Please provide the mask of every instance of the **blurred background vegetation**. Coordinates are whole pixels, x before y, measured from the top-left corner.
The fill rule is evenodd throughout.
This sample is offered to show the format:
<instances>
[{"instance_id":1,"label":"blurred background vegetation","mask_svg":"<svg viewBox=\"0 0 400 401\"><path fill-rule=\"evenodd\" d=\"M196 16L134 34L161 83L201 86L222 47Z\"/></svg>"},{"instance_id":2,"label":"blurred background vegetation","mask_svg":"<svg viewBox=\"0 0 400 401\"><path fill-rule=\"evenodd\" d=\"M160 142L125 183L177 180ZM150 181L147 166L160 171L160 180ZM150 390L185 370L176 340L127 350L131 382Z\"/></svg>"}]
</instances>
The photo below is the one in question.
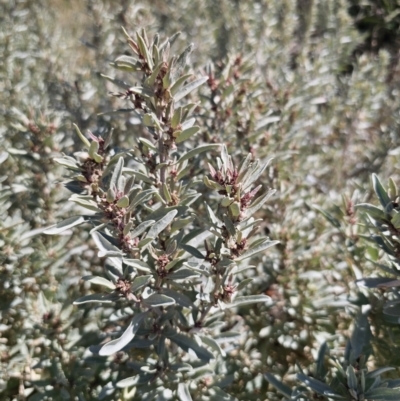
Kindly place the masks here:
<instances>
[{"instance_id":1,"label":"blurred background vegetation","mask_svg":"<svg viewBox=\"0 0 400 401\"><path fill-rule=\"evenodd\" d=\"M231 326L241 326L241 336L230 351L232 357L223 372L226 390L240 400L279 400L283 397L262 377L267 372L283 379L291 387L295 382L296 364L309 373L321 344L328 343L331 355L340 358L362 304L369 307L372 356L370 368L388 365L400 369L400 333L397 325L385 320L381 310L388 296L384 290L370 291L355 284L357 278L378 275L376 264L383 256L374 244L367 241L368 229L353 208L357 202L377 203L370 184L371 173L377 173L385 184L390 176L399 184L400 126L400 85L399 46L400 5L397 1L325 0L218 0L153 0L0 0L0 184L0 396L4 400L46 399L115 400L125 396L104 387L125 367L123 355L106 361L89 353L88 346L101 340L101 308L76 309L71 302L89 290L80 277L101 272L103 262L98 259L87 230L80 229L58 237L40 236L41 229L73 214L63 182L65 171L52 158L80 150L71 123L97 134L114 127L114 146L132 148L140 128L133 117L101 113L121 107L122 102L107 93L114 89L99 74L111 74L110 62L127 51L121 27L133 32L145 26L150 36L158 32L162 38L181 30L176 53L192 41L196 47L190 59L193 70L211 77L200 90L196 112L203 142L224 142L235 157L251 152L257 157L275 156L262 184L279 190L260 214L266 234L282 243L256 262L252 292L270 295L275 305L244 307L232 316ZM200 379L205 387L212 378L206 375ZM387 375L397 377L396 369Z\"/></svg>"}]
</instances>

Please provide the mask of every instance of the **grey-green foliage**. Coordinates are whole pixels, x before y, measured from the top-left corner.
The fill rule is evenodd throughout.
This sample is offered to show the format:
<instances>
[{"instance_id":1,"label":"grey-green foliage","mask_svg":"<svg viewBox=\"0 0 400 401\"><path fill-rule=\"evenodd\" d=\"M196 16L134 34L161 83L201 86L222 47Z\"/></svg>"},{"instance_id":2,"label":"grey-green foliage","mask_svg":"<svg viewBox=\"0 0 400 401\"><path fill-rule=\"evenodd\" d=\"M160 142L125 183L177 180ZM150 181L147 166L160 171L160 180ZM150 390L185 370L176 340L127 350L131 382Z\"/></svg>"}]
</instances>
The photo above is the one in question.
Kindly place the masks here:
<instances>
[{"instance_id":1,"label":"grey-green foliage","mask_svg":"<svg viewBox=\"0 0 400 401\"><path fill-rule=\"evenodd\" d=\"M399 367L400 327L386 324L381 310L396 291L370 291L354 286L354 280L375 274L380 254L373 242L359 240L369 229L357 223L354 203L372 202L369 181L371 172L398 180L396 152L390 151L398 146L398 69L395 58L382 49L373 54L359 50L365 38L356 31L345 0L283 1L180 0L162 1L88 0L78 1L46 0L3 1L2 6L0 41L2 60L0 64L0 148L9 155L0 167L11 205L4 215L5 227L0 231L6 263L1 265L1 320L8 328L1 332L1 396L11 400L19 397L40 398L116 399L114 384L127 373L127 353L117 353L115 358L93 355L87 347L119 338L132 321L113 314L115 302L96 304L86 302L104 292L106 298L115 286L112 276L107 287L96 283L104 282L104 260L98 260L100 256L120 252L94 231L92 240L88 239L89 229L73 228L99 208L88 199L75 198L71 203L61 183L65 181L65 169L53 161L82 149L82 144L71 123L75 123L86 137L88 127L98 138L114 127L110 157L117 155L105 173L111 182L119 156L124 155L123 175L152 186L152 180L134 163L127 165L140 136L141 146L156 152L153 140L135 112L116 113L111 110L133 108L106 91L118 92L113 82L105 82L100 73L129 83L124 71L118 72L109 63L122 65L130 60L120 26L131 32L143 26L165 38L180 30L182 36L174 42L173 53L181 54L191 41L196 45L189 59L197 76L208 74L209 80L188 95L194 104L185 134L181 134L176 155L185 167L177 173L177 181L190 175L201 198L195 192L185 200L196 213L174 223L174 233L186 224L209 225L210 216L202 201L205 197L219 224L226 225L230 238L223 250L226 256L232 252L232 242L245 228L228 219L238 212L232 197L207 187L204 175L208 162L218 171L216 143L225 144L237 167L250 151L257 160L275 156L254 187L264 184L257 197L269 197L268 187L277 188L276 196L254 213L261 230L281 243L240 262L245 266L255 266L241 272L239 290L245 296L264 293L271 297L274 304L254 303L224 310L225 326L217 342L231 338L220 350L226 357L214 364L215 370L197 369L195 379L215 397L221 397L215 384L240 400L279 400L283 397L262 378L265 372L281 376L289 387L294 386L299 364L305 373L310 372L318 344L326 340L333 355L341 360L349 329L361 305L372 305L368 317L372 330L371 344L375 347L368 364ZM160 192L153 188L118 199L118 205L145 205ZM132 288L140 293L140 285L153 276L144 262L131 258L124 263L143 272ZM25 232L68 219L69 229L63 232L63 223L48 230L61 235L23 237ZM157 213L137 226L128 227L132 236L143 236L162 215ZM206 248L180 243L188 255L204 257ZM97 140L87 147L94 160L101 160ZM139 362L147 356L134 347L128 354ZM83 153L78 164L66 157L63 162L79 171ZM116 191L106 186L108 200L116 199ZM175 129L182 113L178 110L170 125ZM76 191L81 189L81 183L73 182L66 185ZM106 263L112 271L116 256L110 256ZM129 386L117 394L128 399ZM88 207L86 216L80 216L82 203ZM70 308L73 301L81 298L82 305ZM145 121L152 129L153 119L149 115ZM384 376L394 378L398 372L390 371ZM150 249L147 237L140 246ZM129 87L142 81L139 74ZM186 386L176 387L183 397ZM49 306L42 308L43 298L49 300ZM172 396L168 389L159 398ZM34 134L42 123L41 135ZM55 130L46 129L54 121ZM208 173L208 180L219 183ZM255 249L263 244L251 243Z\"/></svg>"},{"instance_id":2,"label":"grey-green foliage","mask_svg":"<svg viewBox=\"0 0 400 401\"><path fill-rule=\"evenodd\" d=\"M366 277L358 280L359 285L369 288L379 288L389 291L386 304L383 309L385 320L394 323L399 323L400 312L398 308L399 302L398 298L399 294L397 289L399 285L399 281L397 278L399 274L399 264L400 260L398 235L399 233L399 196L398 189L394 180L390 178L387 190L376 175L372 175L372 186L381 206L377 206L367 203L360 203L356 206L366 217L365 221L371 231L371 234L366 234L365 239L372 242L385 255L385 259L381 261L375 257L374 263L384 274L377 277Z\"/></svg>"},{"instance_id":3,"label":"grey-green foliage","mask_svg":"<svg viewBox=\"0 0 400 401\"><path fill-rule=\"evenodd\" d=\"M285 400L305 400L315 397L327 400L368 400L372 401L379 400L398 400L400 396L400 383L398 379L393 380L383 379L381 375L389 371L393 371L394 367L382 367L372 370L368 368L367 362L371 355L372 349L370 342L372 336L367 313L360 313L356 318L353 332L351 337L347 342L344 354L341 358L330 356L330 366L326 366L325 360L329 354L329 348L325 342L320 347L316 361L312 370L307 374L300 369L296 376L300 384L293 389L287 386L268 372L265 376L266 380L285 396Z\"/></svg>"},{"instance_id":4,"label":"grey-green foliage","mask_svg":"<svg viewBox=\"0 0 400 401\"><path fill-rule=\"evenodd\" d=\"M193 150L188 140L199 130L190 114L195 105L186 99L189 94L209 78L186 74L186 63L194 45L189 45L180 56L172 56L171 38L161 42L157 34L150 40L143 29L133 37L124 32L133 56L118 57L112 66L130 74L127 81L108 76L104 77L123 90L112 94L127 101L131 110L147 129L147 135L136 137L136 147L118 153L111 149L111 132L105 137L90 135L90 141L75 127L84 149L74 157L65 156L56 160L72 171L71 180L65 185L75 193L69 199L89 211L87 215L68 218L47 229L46 234L59 234L85 222L92 225L91 232L101 258L106 257L104 276L83 277L88 282L103 287L103 291L84 296L76 300L74 304L98 303L113 309L110 318L101 323L110 331L102 344L95 344L90 351L103 357L112 356L124 350L127 354L126 369L120 369L107 386L108 393L120 388L134 388L138 398L150 394L164 396L167 388L181 399L188 399L190 389L197 395L211 400L225 393L213 385L203 389L197 385L197 371L218 372L217 364L227 344L241 332L225 331L225 310L242 305L271 302L267 295L241 295L240 291L252 280L243 280L242 271L250 267L242 262L278 243L257 235L258 220L253 216L264 204L274 191L257 196L262 186L254 186L270 161L255 160L250 153L237 167L224 145L208 144ZM192 176L190 165L196 165L206 185L215 195L205 197L198 189L203 187L202 181ZM210 160L218 154L215 166L209 165L211 180L206 173L201 173L202 160ZM133 357L135 348L141 350L140 361ZM201 210L207 213L195 213L192 204ZM186 389L176 384L188 382Z\"/></svg>"}]
</instances>

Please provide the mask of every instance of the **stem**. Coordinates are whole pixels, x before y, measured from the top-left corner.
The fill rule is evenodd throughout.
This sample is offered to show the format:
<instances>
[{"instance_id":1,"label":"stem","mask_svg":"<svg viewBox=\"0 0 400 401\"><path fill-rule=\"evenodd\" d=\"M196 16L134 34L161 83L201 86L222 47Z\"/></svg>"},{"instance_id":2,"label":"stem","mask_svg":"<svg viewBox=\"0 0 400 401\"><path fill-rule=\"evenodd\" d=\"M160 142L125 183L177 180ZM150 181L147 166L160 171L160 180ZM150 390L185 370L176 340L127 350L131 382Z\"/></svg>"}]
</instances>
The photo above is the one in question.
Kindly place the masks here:
<instances>
[{"instance_id":1,"label":"stem","mask_svg":"<svg viewBox=\"0 0 400 401\"><path fill-rule=\"evenodd\" d=\"M213 305L213 303L211 303L206 307L208 308L204 309L197 323L203 323L204 320L210 311Z\"/></svg>"},{"instance_id":2,"label":"stem","mask_svg":"<svg viewBox=\"0 0 400 401\"><path fill-rule=\"evenodd\" d=\"M164 142L163 135L163 130L160 130L158 135L159 139L159 145L158 143L159 148L160 160L160 164L165 163L166 160L168 156L168 152L165 152ZM160 180L163 185L166 181L166 167L162 166L160 170ZM158 106L157 111L157 117L159 121L161 121L163 113L163 108Z\"/></svg>"},{"instance_id":3,"label":"stem","mask_svg":"<svg viewBox=\"0 0 400 401\"><path fill-rule=\"evenodd\" d=\"M159 133L159 147L160 159L160 163L164 163L165 162L165 158L163 138L163 132ZM166 181L166 170L165 166L162 166L160 170L160 180L163 185Z\"/></svg>"},{"instance_id":4,"label":"stem","mask_svg":"<svg viewBox=\"0 0 400 401\"><path fill-rule=\"evenodd\" d=\"M221 278L220 274L217 274L215 283L214 288L211 294L211 298L212 302L204 309L200 317L197 322L201 324L207 316L214 304L215 296L221 284Z\"/></svg>"}]
</instances>

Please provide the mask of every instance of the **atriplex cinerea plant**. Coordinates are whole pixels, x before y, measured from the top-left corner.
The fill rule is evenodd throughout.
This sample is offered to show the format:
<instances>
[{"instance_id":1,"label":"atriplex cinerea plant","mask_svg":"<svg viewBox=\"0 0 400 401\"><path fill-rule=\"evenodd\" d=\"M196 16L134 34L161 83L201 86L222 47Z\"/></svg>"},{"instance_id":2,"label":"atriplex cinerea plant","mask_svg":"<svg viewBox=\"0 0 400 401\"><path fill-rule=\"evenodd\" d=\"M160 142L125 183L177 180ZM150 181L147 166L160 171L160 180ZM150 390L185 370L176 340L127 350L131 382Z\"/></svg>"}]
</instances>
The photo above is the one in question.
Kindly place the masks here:
<instances>
[{"instance_id":1,"label":"atriplex cinerea plant","mask_svg":"<svg viewBox=\"0 0 400 401\"><path fill-rule=\"evenodd\" d=\"M212 382L200 388L196 385L199 370L214 369L218 355L226 356L222 344L238 335L223 329L226 310L245 304L270 301L267 295L240 296L240 291L252 281L242 273L251 267L248 261L252 257L277 243L257 235L259 222L254 215L275 191L269 190L256 197L262 186L256 184L269 162L254 160L250 154L236 166L224 145L206 143L194 146L190 140L200 131L190 113L198 106L185 100L189 94L209 78L204 76L193 79L185 70L193 45L188 46L179 57L170 56L170 48L178 34L161 43L157 34L151 42L143 30L135 38L125 34L133 56L122 55L111 65L132 75L141 82L135 85L110 77L104 77L123 90L112 94L129 102L129 108L117 110L134 114L147 129L144 136L138 137L136 148L122 151L111 149L111 131L105 138L89 133L89 140L74 126L86 150L73 156L65 156L56 160L73 172L73 178L65 186L74 193L69 199L92 213L69 218L48 229L46 234L57 234L85 222L93 226L91 234L99 250L98 257L105 257L105 277L87 276L83 280L104 287L104 292L84 296L75 301L76 305L96 303L111 307L104 344L90 348L92 352L107 357L123 351L128 362L124 371L110 382L110 387L133 388L131 395L161 394L168 399L168 394L184 401L192 399L189 391L214 399L225 393ZM140 358L131 359L134 349L142 350ZM210 173L201 173L208 160Z\"/></svg>"}]
</instances>

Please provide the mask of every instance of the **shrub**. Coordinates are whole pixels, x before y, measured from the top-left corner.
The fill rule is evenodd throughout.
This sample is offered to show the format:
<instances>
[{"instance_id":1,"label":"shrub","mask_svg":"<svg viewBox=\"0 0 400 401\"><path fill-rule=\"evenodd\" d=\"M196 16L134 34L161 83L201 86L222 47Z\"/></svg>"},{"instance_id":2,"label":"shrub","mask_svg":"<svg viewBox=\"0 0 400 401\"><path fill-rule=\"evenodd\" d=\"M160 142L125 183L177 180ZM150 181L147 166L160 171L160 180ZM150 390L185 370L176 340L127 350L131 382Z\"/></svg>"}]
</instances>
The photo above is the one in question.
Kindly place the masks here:
<instances>
[{"instance_id":1,"label":"shrub","mask_svg":"<svg viewBox=\"0 0 400 401\"><path fill-rule=\"evenodd\" d=\"M395 287L366 288L395 280L396 260L384 251L396 245L396 236L386 231L396 212L381 210L381 219L367 218L358 204L377 204L368 179L374 173L397 182L398 126L397 63L388 51L358 52L365 39L353 26L348 1L217 2L205 0L158 2L94 1L74 2L25 0L7 3L0 43L5 57L0 69L2 86L0 115L2 219L0 230L1 262L0 390L4 399L159 399L188 396L248 400L281 400L282 396L303 399L355 398L397 399L397 372L384 366L400 367ZM149 36L171 37L176 30L182 30L170 53L183 54L188 42L196 43L191 59L178 75L194 71L206 81L178 102L164 97L170 83L158 83L158 92L127 94L126 89L144 87L150 71L127 44L119 25L136 28L146 44L150 45L140 27L146 26ZM267 160L275 157L245 193L234 188L244 181L242 161ZM159 330L152 324L161 320L160 307L144 306L150 290L172 304L164 307L174 315ZM133 335L123 334L135 315L146 316L129 344L111 356L99 355ZM121 235L150 220L155 221L127 243L136 254L128 256ZM141 302L132 301L129 288L120 283L146 277L150 281L132 295L139 297L148 286ZM129 221L120 220L136 195L150 197L134 207ZM246 247L268 247L271 240L280 242L240 262ZM160 279L158 261L165 253L172 271ZM172 164L159 164L159 132L165 131L164 159ZM258 231L246 242L250 232L244 225L252 211ZM270 300L228 307L233 303L256 295ZM109 302L72 305L73 301L96 299L102 294ZM221 276L227 285L217 290L219 267L234 270ZM166 326L178 331L177 344L165 334ZM174 374L162 364L184 363ZM204 313L204 322L216 321L206 327L193 327ZM164 119L153 112L162 98ZM173 273L193 274L184 279L169 280ZM164 228L150 240L151 225ZM153 383L129 385L155 376ZM181 83L187 85L196 80L188 75ZM380 265L390 269L375 277ZM160 171L165 171L166 181L162 185ZM270 199L255 211L258 201ZM41 235L46 228L57 235ZM177 379L166 384L168 373ZM141 261L128 265L120 259ZM140 71L115 71L116 67ZM181 295L178 300L165 290ZM193 108L178 109L189 102ZM205 296L195 299L198 289ZM112 77L107 83L100 74Z\"/></svg>"}]
</instances>

